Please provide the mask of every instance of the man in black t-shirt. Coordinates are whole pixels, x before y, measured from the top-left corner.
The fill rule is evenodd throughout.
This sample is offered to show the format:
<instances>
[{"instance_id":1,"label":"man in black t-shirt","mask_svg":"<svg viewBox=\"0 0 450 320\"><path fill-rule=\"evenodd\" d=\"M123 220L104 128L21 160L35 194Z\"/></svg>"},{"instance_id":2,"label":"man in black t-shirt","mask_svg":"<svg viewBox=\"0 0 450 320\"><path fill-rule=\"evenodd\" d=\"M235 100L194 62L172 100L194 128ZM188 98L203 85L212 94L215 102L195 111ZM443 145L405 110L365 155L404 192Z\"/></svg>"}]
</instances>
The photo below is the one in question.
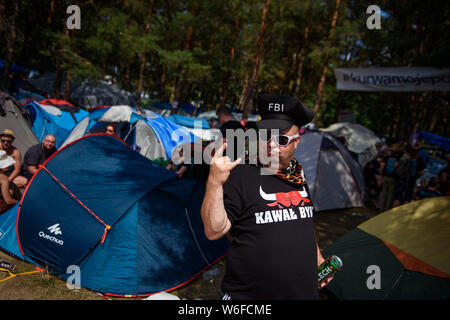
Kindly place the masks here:
<instances>
[{"instance_id":1,"label":"man in black t-shirt","mask_svg":"<svg viewBox=\"0 0 450 320\"><path fill-rule=\"evenodd\" d=\"M28 179L28 182L32 177L38 170L40 165L44 163L56 150L55 146L56 138L53 134L48 134L43 139L42 143L35 145L29 148L25 154L22 169L22 175Z\"/></svg>"},{"instance_id":2,"label":"man in black t-shirt","mask_svg":"<svg viewBox=\"0 0 450 320\"><path fill-rule=\"evenodd\" d=\"M259 155L269 156L272 162L262 162L258 165L241 164L241 158L235 161L223 156L226 144L220 147L212 159L206 190L201 212L206 236L211 240L218 239L230 232L232 240L227 256L226 272L222 283L223 299L253 300L278 299L318 299L318 266L324 261L316 241L313 221L314 211L309 190L301 166L293 155L300 141L299 128L312 120L314 113L296 98L264 94L258 98L258 108L262 119L258 124L260 136L259 143ZM271 134L277 129L278 134ZM330 279L321 288L328 283Z\"/></svg>"}]
</instances>

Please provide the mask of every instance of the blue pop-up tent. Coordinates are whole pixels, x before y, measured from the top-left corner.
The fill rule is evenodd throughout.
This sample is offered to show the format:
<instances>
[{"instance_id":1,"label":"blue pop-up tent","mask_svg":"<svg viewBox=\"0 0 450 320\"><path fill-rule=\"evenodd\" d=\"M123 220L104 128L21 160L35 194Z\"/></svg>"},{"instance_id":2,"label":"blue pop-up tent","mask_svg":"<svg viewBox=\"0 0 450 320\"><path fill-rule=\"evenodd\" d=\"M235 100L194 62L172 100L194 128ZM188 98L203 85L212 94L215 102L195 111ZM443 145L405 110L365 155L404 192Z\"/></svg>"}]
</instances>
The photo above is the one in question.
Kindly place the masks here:
<instances>
[{"instance_id":1,"label":"blue pop-up tent","mask_svg":"<svg viewBox=\"0 0 450 320\"><path fill-rule=\"evenodd\" d=\"M37 102L32 101L25 105L25 107L30 115L33 123L32 129L39 141L42 141L47 134L54 134L56 138L55 148L59 148L69 135L78 122L89 114L86 110L77 107L66 101L57 99L48 99Z\"/></svg>"},{"instance_id":2,"label":"blue pop-up tent","mask_svg":"<svg viewBox=\"0 0 450 320\"><path fill-rule=\"evenodd\" d=\"M204 234L200 213L204 192L204 185L195 180L180 178L175 174L162 168L133 150L117 138L103 134L95 134L83 138L61 149L45 162L32 179L22 198L20 205L0 216L0 249L24 260L48 269L64 281L73 274L67 271L69 266L78 266L80 270L80 286L106 294L122 296L142 296L173 289L189 281L224 256L228 246L228 240L209 241Z\"/></svg>"},{"instance_id":3,"label":"blue pop-up tent","mask_svg":"<svg viewBox=\"0 0 450 320\"><path fill-rule=\"evenodd\" d=\"M160 137L169 158L171 158L174 150L177 146L186 143L192 143L198 141L200 138L195 135L184 128L168 120L167 118L155 113L153 113L146 117L146 121L158 132L159 137Z\"/></svg>"}]
</instances>

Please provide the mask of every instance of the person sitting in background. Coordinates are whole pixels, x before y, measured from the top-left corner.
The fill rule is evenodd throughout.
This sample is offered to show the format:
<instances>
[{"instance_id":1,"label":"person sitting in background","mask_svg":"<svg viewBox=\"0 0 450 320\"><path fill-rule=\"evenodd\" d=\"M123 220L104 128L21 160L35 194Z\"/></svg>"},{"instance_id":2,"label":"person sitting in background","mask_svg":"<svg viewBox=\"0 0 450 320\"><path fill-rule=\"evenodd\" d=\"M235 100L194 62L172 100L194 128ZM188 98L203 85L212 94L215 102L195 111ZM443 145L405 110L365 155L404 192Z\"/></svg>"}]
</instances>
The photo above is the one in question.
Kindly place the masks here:
<instances>
[{"instance_id":1,"label":"person sitting in background","mask_svg":"<svg viewBox=\"0 0 450 320\"><path fill-rule=\"evenodd\" d=\"M23 163L22 168L22 175L29 180L38 170L41 164L45 162L51 155L56 152L55 144L56 140L55 136L51 134L47 134L43 139L42 143L35 145L29 148L25 154Z\"/></svg>"},{"instance_id":2,"label":"person sitting in background","mask_svg":"<svg viewBox=\"0 0 450 320\"><path fill-rule=\"evenodd\" d=\"M12 157L7 155L6 151L0 149L0 210L0 214L6 211L14 205L17 204L20 199L21 194L17 187L14 183L9 181L6 173L9 169L15 162L15 161Z\"/></svg>"},{"instance_id":3,"label":"person sitting in background","mask_svg":"<svg viewBox=\"0 0 450 320\"><path fill-rule=\"evenodd\" d=\"M14 165L8 168L8 171L4 173L8 176L8 180L16 185L19 189L23 189L28 183L28 179L20 175L22 162L21 159L21 154L18 148L17 148L12 144L15 140L15 136L13 131L9 129L5 129L0 135L0 140L1 142L0 146L0 150L4 150L8 156L11 156L15 161Z\"/></svg>"},{"instance_id":4,"label":"person sitting in background","mask_svg":"<svg viewBox=\"0 0 450 320\"><path fill-rule=\"evenodd\" d=\"M434 177L430 179L430 180L426 187L425 187L418 192L418 200L422 199L442 196L441 192L439 190L439 179L438 177Z\"/></svg>"},{"instance_id":5,"label":"person sitting in background","mask_svg":"<svg viewBox=\"0 0 450 320\"><path fill-rule=\"evenodd\" d=\"M106 134L111 135L116 135L116 128L114 124L108 124L106 127L105 132Z\"/></svg>"}]
</instances>

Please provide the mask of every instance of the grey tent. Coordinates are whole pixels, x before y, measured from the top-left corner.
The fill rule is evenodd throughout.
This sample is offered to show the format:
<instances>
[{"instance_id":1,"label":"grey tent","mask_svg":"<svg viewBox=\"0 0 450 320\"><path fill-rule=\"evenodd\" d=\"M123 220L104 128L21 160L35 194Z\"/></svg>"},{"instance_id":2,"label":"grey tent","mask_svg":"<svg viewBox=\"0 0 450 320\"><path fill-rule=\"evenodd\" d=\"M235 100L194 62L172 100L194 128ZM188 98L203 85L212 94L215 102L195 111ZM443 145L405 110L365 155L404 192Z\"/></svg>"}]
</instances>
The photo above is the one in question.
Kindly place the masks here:
<instances>
[{"instance_id":1,"label":"grey tent","mask_svg":"<svg viewBox=\"0 0 450 320\"><path fill-rule=\"evenodd\" d=\"M333 124L322 130L329 133L336 137L341 137L345 138L345 146L352 152L356 153L358 156L358 161L362 167L363 167L377 155L378 151L377 146L381 145L381 140L369 129L359 124L347 122L342 122Z\"/></svg>"},{"instance_id":2,"label":"grey tent","mask_svg":"<svg viewBox=\"0 0 450 320\"><path fill-rule=\"evenodd\" d=\"M15 136L14 146L17 147L23 156L28 148L39 143L31 128L32 128L31 121L28 117L28 114L20 103L9 95L0 90L0 132L6 129L9 129L13 131Z\"/></svg>"},{"instance_id":3,"label":"grey tent","mask_svg":"<svg viewBox=\"0 0 450 320\"><path fill-rule=\"evenodd\" d=\"M70 91L71 93L69 102L83 107L89 109L99 106L105 105L109 106L120 105L126 105L135 106L137 99L137 95L120 89L113 85L105 81L90 82L86 80L80 83L71 80ZM37 78L28 80L29 82L42 91L49 92L53 92L53 86L55 75L54 73L45 73ZM62 80L60 93L63 97L65 84Z\"/></svg>"},{"instance_id":4,"label":"grey tent","mask_svg":"<svg viewBox=\"0 0 450 320\"><path fill-rule=\"evenodd\" d=\"M100 81L99 83L95 84L85 81L76 87L72 92L70 98L72 102L88 109L104 105L112 106L119 105L126 105L135 106L137 101L137 95L118 88L116 86L109 84L105 81Z\"/></svg>"},{"instance_id":5,"label":"grey tent","mask_svg":"<svg viewBox=\"0 0 450 320\"><path fill-rule=\"evenodd\" d=\"M330 134L319 131L303 133L300 144L294 154L295 158L299 161L303 168L305 177L312 195L313 204L316 211L320 211L345 208L364 207L364 192L365 188L363 175L360 166L351 156L344 146Z\"/></svg>"}]
</instances>

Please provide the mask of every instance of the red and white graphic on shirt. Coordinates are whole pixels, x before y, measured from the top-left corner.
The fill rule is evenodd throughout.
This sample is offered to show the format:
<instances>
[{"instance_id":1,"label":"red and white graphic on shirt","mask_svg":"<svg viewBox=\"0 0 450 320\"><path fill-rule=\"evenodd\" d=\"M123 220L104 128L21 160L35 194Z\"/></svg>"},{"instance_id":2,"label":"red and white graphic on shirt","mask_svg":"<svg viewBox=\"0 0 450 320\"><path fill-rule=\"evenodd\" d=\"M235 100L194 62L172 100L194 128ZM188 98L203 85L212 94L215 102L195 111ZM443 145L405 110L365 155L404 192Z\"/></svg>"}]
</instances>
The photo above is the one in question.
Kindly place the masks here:
<instances>
[{"instance_id":1,"label":"red and white graphic on shirt","mask_svg":"<svg viewBox=\"0 0 450 320\"><path fill-rule=\"evenodd\" d=\"M296 206L300 205L303 206L311 201L307 197L308 195L306 191L307 190L299 191L281 192L269 194L266 194L260 185L260 194L263 199L267 201L273 201L266 205L270 207L278 206L279 208L286 207Z\"/></svg>"}]
</instances>

